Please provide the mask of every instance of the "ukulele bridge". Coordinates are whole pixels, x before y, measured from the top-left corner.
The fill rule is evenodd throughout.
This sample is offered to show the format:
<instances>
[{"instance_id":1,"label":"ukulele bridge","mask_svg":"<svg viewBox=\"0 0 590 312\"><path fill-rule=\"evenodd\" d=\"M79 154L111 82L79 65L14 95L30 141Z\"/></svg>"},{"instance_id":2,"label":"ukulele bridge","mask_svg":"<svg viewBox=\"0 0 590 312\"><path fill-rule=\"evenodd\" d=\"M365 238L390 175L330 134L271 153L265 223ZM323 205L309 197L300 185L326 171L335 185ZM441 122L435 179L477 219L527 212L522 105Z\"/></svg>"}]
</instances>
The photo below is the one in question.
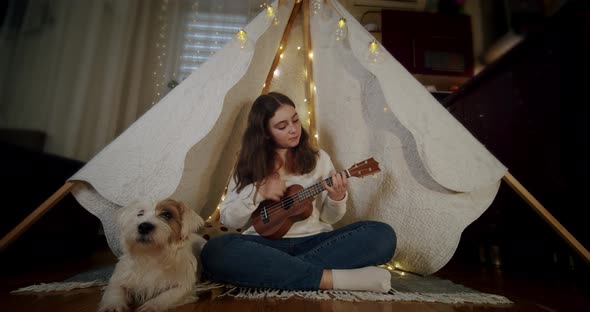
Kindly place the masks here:
<instances>
[{"instance_id":1,"label":"ukulele bridge","mask_svg":"<svg viewBox=\"0 0 590 312\"><path fill-rule=\"evenodd\" d=\"M270 222L269 217L266 206L261 208L260 213L261 218L264 224L268 224Z\"/></svg>"}]
</instances>

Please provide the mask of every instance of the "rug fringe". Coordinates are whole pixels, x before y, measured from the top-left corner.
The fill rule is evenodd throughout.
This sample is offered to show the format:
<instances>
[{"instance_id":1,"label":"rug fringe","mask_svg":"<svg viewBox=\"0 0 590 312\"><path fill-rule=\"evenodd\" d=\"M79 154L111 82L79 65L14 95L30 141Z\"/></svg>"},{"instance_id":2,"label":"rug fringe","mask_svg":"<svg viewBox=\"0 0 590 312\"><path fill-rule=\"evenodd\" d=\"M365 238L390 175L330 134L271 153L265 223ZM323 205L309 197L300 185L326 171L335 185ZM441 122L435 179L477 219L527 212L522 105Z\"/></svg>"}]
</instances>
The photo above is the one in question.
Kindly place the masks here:
<instances>
[{"instance_id":1,"label":"rug fringe","mask_svg":"<svg viewBox=\"0 0 590 312\"><path fill-rule=\"evenodd\" d=\"M433 302L453 304L469 303L478 304L510 304L513 302L505 297L498 295L482 293L457 292L455 293L416 293L400 292L393 289L386 293L355 291L330 290L310 291L292 291L276 289L254 288L237 287L220 283L207 281L196 285L194 292L195 296L202 293L210 291L214 289L223 288L228 290L217 297L222 297L227 296L242 299L253 299L274 298L285 299L296 297L305 299L328 300L337 300L358 302L359 301L406 301ZM106 281L94 280L96 281L84 282L44 283L21 288L10 292L12 293L37 292L69 291L75 289L108 285Z\"/></svg>"},{"instance_id":2,"label":"rug fringe","mask_svg":"<svg viewBox=\"0 0 590 312\"><path fill-rule=\"evenodd\" d=\"M509 304L514 303L505 297L493 294L477 293L407 293L391 290L387 293L355 291L328 290L316 291L292 291L271 289L255 288L233 287L222 295L242 299L251 299L274 298L287 299L293 297L297 297L307 299L352 301L356 302L361 301L408 301L433 302L455 304L465 303L482 304Z\"/></svg>"},{"instance_id":3,"label":"rug fringe","mask_svg":"<svg viewBox=\"0 0 590 312\"><path fill-rule=\"evenodd\" d=\"M10 292L11 293L34 292L43 292L64 291L68 291L76 289L88 288L92 287L101 286L106 286L108 283L108 281L100 280L95 280L88 282L64 282L42 283L29 286L17 289ZM196 285L194 289L194 293L197 294L209 291L213 289L226 287L228 287L224 284L213 282L204 282Z\"/></svg>"},{"instance_id":4,"label":"rug fringe","mask_svg":"<svg viewBox=\"0 0 590 312\"><path fill-rule=\"evenodd\" d=\"M227 285L215 282L207 281L208 282L203 282L196 285L195 286L194 290L193 290L195 294L198 294L210 291L214 289L227 287L225 286Z\"/></svg>"},{"instance_id":5,"label":"rug fringe","mask_svg":"<svg viewBox=\"0 0 590 312\"><path fill-rule=\"evenodd\" d=\"M68 282L42 283L20 288L10 292L11 293L34 292L44 292L65 291L69 291L75 289L87 288L99 286L104 286L108 283L104 281L94 280L96 281L84 282Z\"/></svg>"}]
</instances>

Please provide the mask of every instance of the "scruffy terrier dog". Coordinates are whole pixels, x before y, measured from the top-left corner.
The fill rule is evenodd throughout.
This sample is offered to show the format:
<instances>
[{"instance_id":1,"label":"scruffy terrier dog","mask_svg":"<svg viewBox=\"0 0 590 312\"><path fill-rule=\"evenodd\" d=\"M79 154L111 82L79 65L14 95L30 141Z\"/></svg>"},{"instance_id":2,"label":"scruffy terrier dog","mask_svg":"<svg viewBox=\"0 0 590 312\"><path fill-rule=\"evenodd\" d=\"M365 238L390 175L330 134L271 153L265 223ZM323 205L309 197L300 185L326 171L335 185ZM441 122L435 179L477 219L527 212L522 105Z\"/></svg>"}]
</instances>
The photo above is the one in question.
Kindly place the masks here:
<instances>
[{"instance_id":1,"label":"scruffy terrier dog","mask_svg":"<svg viewBox=\"0 0 590 312\"><path fill-rule=\"evenodd\" d=\"M206 241L195 233L205 222L196 212L180 202L170 199L157 202L137 202L123 208L118 220L121 231L121 241L124 251L117 264L101 301L99 311L103 312L126 311L135 306L140 312L163 311L195 300L193 290L197 280L197 254Z\"/></svg>"}]
</instances>

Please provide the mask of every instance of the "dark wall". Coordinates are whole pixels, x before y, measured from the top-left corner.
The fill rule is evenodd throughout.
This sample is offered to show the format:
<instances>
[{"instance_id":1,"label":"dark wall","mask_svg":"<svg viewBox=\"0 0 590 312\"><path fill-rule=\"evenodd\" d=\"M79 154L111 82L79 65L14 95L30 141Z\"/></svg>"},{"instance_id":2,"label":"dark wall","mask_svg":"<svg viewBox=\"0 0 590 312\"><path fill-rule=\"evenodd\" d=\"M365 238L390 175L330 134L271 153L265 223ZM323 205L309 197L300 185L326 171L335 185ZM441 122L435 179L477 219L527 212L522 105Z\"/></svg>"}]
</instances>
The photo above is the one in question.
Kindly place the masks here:
<instances>
[{"instance_id":1,"label":"dark wall","mask_svg":"<svg viewBox=\"0 0 590 312\"><path fill-rule=\"evenodd\" d=\"M61 200L8 247L0 255L0 275L23 270L29 270L43 264L60 262L66 259L76 259L88 256L104 238L98 235L100 224L99 220L83 208L72 195L68 195ZM0 166L3 181L2 192L2 216L0 220L0 235L4 236L62 186L75 173L83 166L83 162L40 152L34 149L4 142L0 142Z\"/></svg>"},{"instance_id":2,"label":"dark wall","mask_svg":"<svg viewBox=\"0 0 590 312\"><path fill-rule=\"evenodd\" d=\"M525 40L446 99L444 103L455 117L498 158L521 183L584 245L590 247L590 225L589 182L590 118L588 107L590 103L590 5L584 1L568 3L538 30L528 34ZM583 260L513 191L503 183L500 192L487 212L465 231L459 252L480 258L484 262L499 262L504 268L533 269L555 267L588 270Z\"/></svg>"}]
</instances>

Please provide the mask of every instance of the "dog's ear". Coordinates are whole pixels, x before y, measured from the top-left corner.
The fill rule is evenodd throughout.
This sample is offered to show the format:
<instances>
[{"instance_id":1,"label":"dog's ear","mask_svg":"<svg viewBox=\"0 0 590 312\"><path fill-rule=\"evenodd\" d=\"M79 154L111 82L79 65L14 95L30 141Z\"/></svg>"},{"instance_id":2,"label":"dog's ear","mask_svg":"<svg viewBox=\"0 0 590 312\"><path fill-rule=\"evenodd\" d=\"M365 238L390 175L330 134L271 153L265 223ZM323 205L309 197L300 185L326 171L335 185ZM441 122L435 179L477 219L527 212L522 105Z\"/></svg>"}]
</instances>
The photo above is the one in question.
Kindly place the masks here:
<instances>
[{"instance_id":1,"label":"dog's ear","mask_svg":"<svg viewBox=\"0 0 590 312\"><path fill-rule=\"evenodd\" d=\"M204 226L204 221L194 210L190 208L182 202L179 202L182 208L182 214L183 212L182 221L182 227L181 234L183 239L187 239L191 233L196 233L200 228Z\"/></svg>"}]
</instances>

